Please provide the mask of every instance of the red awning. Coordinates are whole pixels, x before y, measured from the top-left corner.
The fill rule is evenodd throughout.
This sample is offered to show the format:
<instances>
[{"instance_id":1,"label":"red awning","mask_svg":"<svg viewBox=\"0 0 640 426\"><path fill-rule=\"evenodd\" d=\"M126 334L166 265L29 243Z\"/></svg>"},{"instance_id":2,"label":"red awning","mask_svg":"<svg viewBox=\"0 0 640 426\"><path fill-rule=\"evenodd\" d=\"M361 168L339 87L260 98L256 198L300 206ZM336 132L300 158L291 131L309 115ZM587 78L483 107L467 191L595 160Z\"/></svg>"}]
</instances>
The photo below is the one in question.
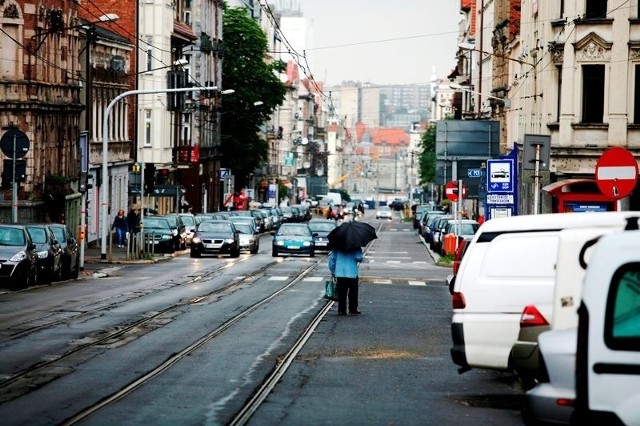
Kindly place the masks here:
<instances>
[{"instance_id":1,"label":"red awning","mask_svg":"<svg viewBox=\"0 0 640 426\"><path fill-rule=\"evenodd\" d=\"M597 185L594 179L579 178L577 179L568 179L552 183L543 187L542 190L548 192L551 196L556 196L560 193L565 192L571 192L571 186L577 184L593 184L597 190Z\"/></svg>"},{"instance_id":2,"label":"red awning","mask_svg":"<svg viewBox=\"0 0 640 426\"><path fill-rule=\"evenodd\" d=\"M180 36L182 38L189 40L195 40L198 38L190 26L183 22L178 20L174 20L173 31L174 35Z\"/></svg>"}]
</instances>

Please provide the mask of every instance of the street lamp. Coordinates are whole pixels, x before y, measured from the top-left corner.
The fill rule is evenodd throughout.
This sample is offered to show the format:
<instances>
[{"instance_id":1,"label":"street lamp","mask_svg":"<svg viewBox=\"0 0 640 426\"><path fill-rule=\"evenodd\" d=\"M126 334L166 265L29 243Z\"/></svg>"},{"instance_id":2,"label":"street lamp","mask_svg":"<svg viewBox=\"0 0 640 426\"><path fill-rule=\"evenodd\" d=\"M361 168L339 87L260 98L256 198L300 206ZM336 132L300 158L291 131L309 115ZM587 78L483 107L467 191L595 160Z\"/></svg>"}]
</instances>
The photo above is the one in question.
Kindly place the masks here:
<instances>
[{"instance_id":1,"label":"street lamp","mask_svg":"<svg viewBox=\"0 0 640 426\"><path fill-rule=\"evenodd\" d=\"M109 118L111 111L117 102L123 98L128 96L144 94L166 93L185 92L197 90L204 90L217 91L219 86L208 86L197 88L191 87L168 89L159 89L133 90L124 92L115 97L109 104L105 110L103 121L102 170L101 205L101 218L102 222L101 231L101 259L107 259L107 242L108 228L109 223L107 219L108 213L108 168ZM223 94L234 93L232 89L219 92Z\"/></svg>"}]
</instances>

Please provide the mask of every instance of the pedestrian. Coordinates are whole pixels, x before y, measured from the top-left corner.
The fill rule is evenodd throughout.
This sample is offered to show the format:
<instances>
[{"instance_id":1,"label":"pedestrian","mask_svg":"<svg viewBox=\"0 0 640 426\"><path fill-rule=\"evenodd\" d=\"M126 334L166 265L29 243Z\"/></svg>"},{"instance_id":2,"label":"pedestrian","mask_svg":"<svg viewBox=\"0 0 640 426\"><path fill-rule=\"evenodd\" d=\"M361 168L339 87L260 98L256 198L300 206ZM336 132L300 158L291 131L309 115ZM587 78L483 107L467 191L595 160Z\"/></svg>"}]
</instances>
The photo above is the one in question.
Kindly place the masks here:
<instances>
[{"instance_id":1,"label":"pedestrian","mask_svg":"<svg viewBox=\"0 0 640 426\"><path fill-rule=\"evenodd\" d=\"M128 214L127 215L127 224L129 232L134 233L135 233L139 232L140 218L139 213L139 209L135 208L131 208Z\"/></svg>"},{"instance_id":2,"label":"pedestrian","mask_svg":"<svg viewBox=\"0 0 640 426\"><path fill-rule=\"evenodd\" d=\"M329 258L329 266L332 276L336 277L338 296L338 315L346 315L348 306L350 316L362 313L358 310L359 263L363 260L364 256L361 248L349 251L341 251L334 248L331 252Z\"/></svg>"},{"instance_id":3,"label":"pedestrian","mask_svg":"<svg viewBox=\"0 0 640 426\"><path fill-rule=\"evenodd\" d=\"M127 220L124 214L124 210L120 209L119 208L117 216L114 219L112 226L112 230L115 229L116 233L116 241L118 247L124 247L125 243L126 235L128 232L128 225Z\"/></svg>"},{"instance_id":4,"label":"pedestrian","mask_svg":"<svg viewBox=\"0 0 640 426\"><path fill-rule=\"evenodd\" d=\"M331 219L334 218L334 213L331 206L329 206L327 212L327 219Z\"/></svg>"}]
</instances>

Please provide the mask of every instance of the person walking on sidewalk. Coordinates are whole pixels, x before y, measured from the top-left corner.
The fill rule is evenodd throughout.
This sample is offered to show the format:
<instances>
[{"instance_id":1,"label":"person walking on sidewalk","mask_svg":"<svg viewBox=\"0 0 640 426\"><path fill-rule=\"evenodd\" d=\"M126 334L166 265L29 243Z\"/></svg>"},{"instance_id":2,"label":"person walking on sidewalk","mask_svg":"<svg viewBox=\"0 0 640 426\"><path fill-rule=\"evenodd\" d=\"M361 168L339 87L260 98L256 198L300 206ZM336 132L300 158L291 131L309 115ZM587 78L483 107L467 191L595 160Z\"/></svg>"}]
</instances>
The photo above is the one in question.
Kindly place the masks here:
<instances>
[{"instance_id":1,"label":"person walking on sidewalk","mask_svg":"<svg viewBox=\"0 0 640 426\"><path fill-rule=\"evenodd\" d=\"M120 209L117 215L114 219L111 229L116 231L116 236L117 246L121 248L125 246L126 234L129 233L127 220L124 213L124 210Z\"/></svg>"},{"instance_id":2,"label":"person walking on sidewalk","mask_svg":"<svg viewBox=\"0 0 640 426\"><path fill-rule=\"evenodd\" d=\"M364 256L361 248L350 251L341 251L333 249L330 254L329 261L329 268L332 275L336 277L337 282L338 300L338 315L346 315L347 311L347 297L348 301L349 314L354 315L362 313L358 309L359 264L363 260Z\"/></svg>"}]
</instances>

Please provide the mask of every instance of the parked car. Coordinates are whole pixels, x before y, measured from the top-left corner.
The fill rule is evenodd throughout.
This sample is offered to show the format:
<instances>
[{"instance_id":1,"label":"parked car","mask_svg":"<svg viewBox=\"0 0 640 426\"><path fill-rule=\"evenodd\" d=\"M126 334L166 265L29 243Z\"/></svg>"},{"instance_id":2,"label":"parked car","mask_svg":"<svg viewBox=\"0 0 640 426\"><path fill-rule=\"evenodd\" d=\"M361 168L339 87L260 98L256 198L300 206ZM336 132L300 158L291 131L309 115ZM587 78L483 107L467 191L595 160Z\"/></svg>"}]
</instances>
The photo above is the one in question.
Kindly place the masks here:
<instances>
[{"instance_id":1,"label":"parked car","mask_svg":"<svg viewBox=\"0 0 640 426\"><path fill-rule=\"evenodd\" d=\"M38 277L41 283L49 283L62 278L62 249L51 229L45 224L26 224L25 226L30 236L32 241L36 246L36 251L38 258Z\"/></svg>"},{"instance_id":2,"label":"parked car","mask_svg":"<svg viewBox=\"0 0 640 426\"><path fill-rule=\"evenodd\" d=\"M153 247L153 251L164 251L172 253L176 250L179 245L178 241L180 238L177 229L171 226L170 222L166 217L158 216L144 217L144 244L149 247Z\"/></svg>"},{"instance_id":3,"label":"parked car","mask_svg":"<svg viewBox=\"0 0 640 426\"><path fill-rule=\"evenodd\" d=\"M190 213L179 213L178 215L182 220L184 224L186 232L186 244L190 246L193 236L193 231L199 222L195 215Z\"/></svg>"},{"instance_id":4,"label":"parked car","mask_svg":"<svg viewBox=\"0 0 640 426\"><path fill-rule=\"evenodd\" d=\"M517 339L522 310L526 305L535 304L543 315L548 316L551 311L557 254L558 234L562 229L599 226L620 226L631 212L601 212L588 214L580 213L548 214L517 216L491 219L483 223L473 238L461 262L455 281L452 299L453 306L451 355L453 362L459 366L461 373L475 367L508 371L510 351Z\"/></svg>"},{"instance_id":5,"label":"parked car","mask_svg":"<svg viewBox=\"0 0 640 426\"><path fill-rule=\"evenodd\" d=\"M271 212L271 209L267 208L263 208L259 209L263 214L265 226L265 231L270 231L274 229L274 221L273 216Z\"/></svg>"},{"instance_id":6,"label":"parked car","mask_svg":"<svg viewBox=\"0 0 640 426\"><path fill-rule=\"evenodd\" d=\"M283 216L281 211L280 208L270 208L271 213L273 217L274 225L272 229L277 230L281 223L283 223Z\"/></svg>"},{"instance_id":7,"label":"parked car","mask_svg":"<svg viewBox=\"0 0 640 426\"><path fill-rule=\"evenodd\" d=\"M329 247L328 234L336 227L336 223L334 220L326 219L312 219L307 223L313 235L314 243L316 251L330 251Z\"/></svg>"},{"instance_id":8,"label":"parked car","mask_svg":"<svg viewBox=\"0 0 640 426\"><path fill-rule=\"evenodd\" d=\"M424 213L422 218L420 228L421 226L420 232L424 239L427 244L430 244L432 240L432 230L430 229L430 225L437 217L445 215L445 212L438 210L434 210L432 211L428 211Z\"/></svg>"},{"instance_id":9,"label":"parked car","mask_svg":"<svg viewBox=\"0 0 640 426\"><path fill-rule=\"evenodd\" d=\"M239 234L239 240L240 250L246 250L253 254L258 253L259 249L259 235L255 231L253 224L245 222L246 223L234 222L234 224Z\"/></svg>"},{"instance_id":10,"label":"parked car","mask_svg":"<svg viewBox=\"0 0 640 426\"><path fill-rule=\"evenodd\" d=\"M420 220L422 217L424 212L431 211L435 210L435 205L426 203L428 204L420 204L412 206L412 210L413 214L412 213L413 221L412 219L413 225L413 229L420 229Z\"/></svg>"},{"instance_id":11,"label":"parked car","mask_svg":"<svg viewBox=\"0 0 640 426\"><path fill-rule=\"evenodd\" d=\"M451 234L455 235L458 241L463 238L472 238L480 225L477 221L470 219L450 219L441 223L442 229L439 236L440 237L435 251L442 255L446 255L444 241L445 236Z\"/></svg>"},{"instance_id":12,"label":"parked car","mask_svg":"<svg viewBox=\"0 0 640 426\"><path fill-rule=\"evenodd\" d=\"M245 216L230 216L228 220L237 225L238 224L247 224L251 226L252 232L256 235L260 234L259 230L257 227L255 219L253 217Z\"/></svg>"},{"instance_id":13,"label":"parked car","mask_svg":"<svg viewBox=\"0 0 640 426\"><path fill-rule=\"evenodd\" d=\"M24 225L10 224L0 224L0 281L8 288L14 289L26 287L37 284L38 278L38 257L36 251L36 245L32 242L31 238Z\"/></svg>"},{"instance_id":14,"label":"parked car","mask_svg":"<svg viewBox=\"0 0 640 426\"><path fill-rule=\"evenodd\" d=\"M52 223L47 225L54 234L56 239L62 248L62 278L67 279L77 279L79 275L80 263L80 254L79 245L77 241L66 224Z\"/></svg>"},{"instance_id":15,"label":"parked car","mask_svg":"<svg viewBox=\"0 0 640 426\"><path fill-rule=\"evenodd\" d=\"M174 234L174 238L175 250L185 250L187 247L187 229L180 215L175 213L173 214L168 214L157 216L163 218L167 219L172 229L176 231Z\"/></svg>"},{"instance_id":16,"label":"parked car","mask_svg":"<svg viewBox=\"0 0 640 426\"><path fill-rule=\"evenodd\" d=\"M282 223L289 222L293 222L293 212L290 206L282 206L284 207L280 207L280 208L282 215Z\"/></svg>"},{"instance_id":17,"label":"parked car","mask_svg":"<svg viewBox=\"0 0 640 426\"><path fill-rule=\"evenodd\" d=\"M431 236L432 234L431 240L429 244L431 250L438 253L438 249L441 242L442 231L447 220L453 219L453 216L449 215L441 215L436 218L433 223L431 227Z\"/></svg>"},{"instance_id":18,"label":"parked car","mask_svg":"<svg viewBox=\"0 0 640 426\"><path fill-rule=\"evenodd\" d=\"M376 211L376 219L387 219L391 220L393 218L392 209L388 206L380 206Z\"/></svg>"},{"instance_id":19,"label":"parked car","mask_svg":"<svg viewBox=\"0 0 640 426\"><path fill-rule=\"evenodd\" d=\"M228 254L232 257L238 257L240 253L240 238L239 233L232 221L216 220L202 222L195 231L190 250L190 257L200 257L206 254Z\"/></svg>"},{"instance_id":20,"label":"parked car","mask_svg":"<svg viewBox=\"0 0 640 426\"><path fill-rule=\"evenodd\" d=\"M303 223L283 223L277 231L273 232L272 251L272 256L276 257L282 254L298 254L307 255L311 257L315 257L315 248L313 235L308 225Z\"/></svg>"},{"instance_id":21,"label":"parked car","mask_svg":"<svg viewBox=\"0 0 640 426\"><path fill-rule=\"evenodd\" d=\"M604 236L598 241L587 267L584 281L581 304L578 310L577 348L576 355L576 387L575 424L615 424L640 425L640 390L639 384L640 358L640 264L640 233L636 216L626 230Z\"/></svg>"},{"instance_id":22,"label":"parked car","mask_svg":"<svg viewBox=\"0 0 640 426\"><path fill-rule=\"evenodd\" d=\"M229 212L228 220L231 220L235 216L240 216L252 218L254 220L255 226L258 232L263 232L262 226L263 222L262 213L255 214L251 212L253 211L247 210L237 210Z\"/></svg>"}]
</instances>

